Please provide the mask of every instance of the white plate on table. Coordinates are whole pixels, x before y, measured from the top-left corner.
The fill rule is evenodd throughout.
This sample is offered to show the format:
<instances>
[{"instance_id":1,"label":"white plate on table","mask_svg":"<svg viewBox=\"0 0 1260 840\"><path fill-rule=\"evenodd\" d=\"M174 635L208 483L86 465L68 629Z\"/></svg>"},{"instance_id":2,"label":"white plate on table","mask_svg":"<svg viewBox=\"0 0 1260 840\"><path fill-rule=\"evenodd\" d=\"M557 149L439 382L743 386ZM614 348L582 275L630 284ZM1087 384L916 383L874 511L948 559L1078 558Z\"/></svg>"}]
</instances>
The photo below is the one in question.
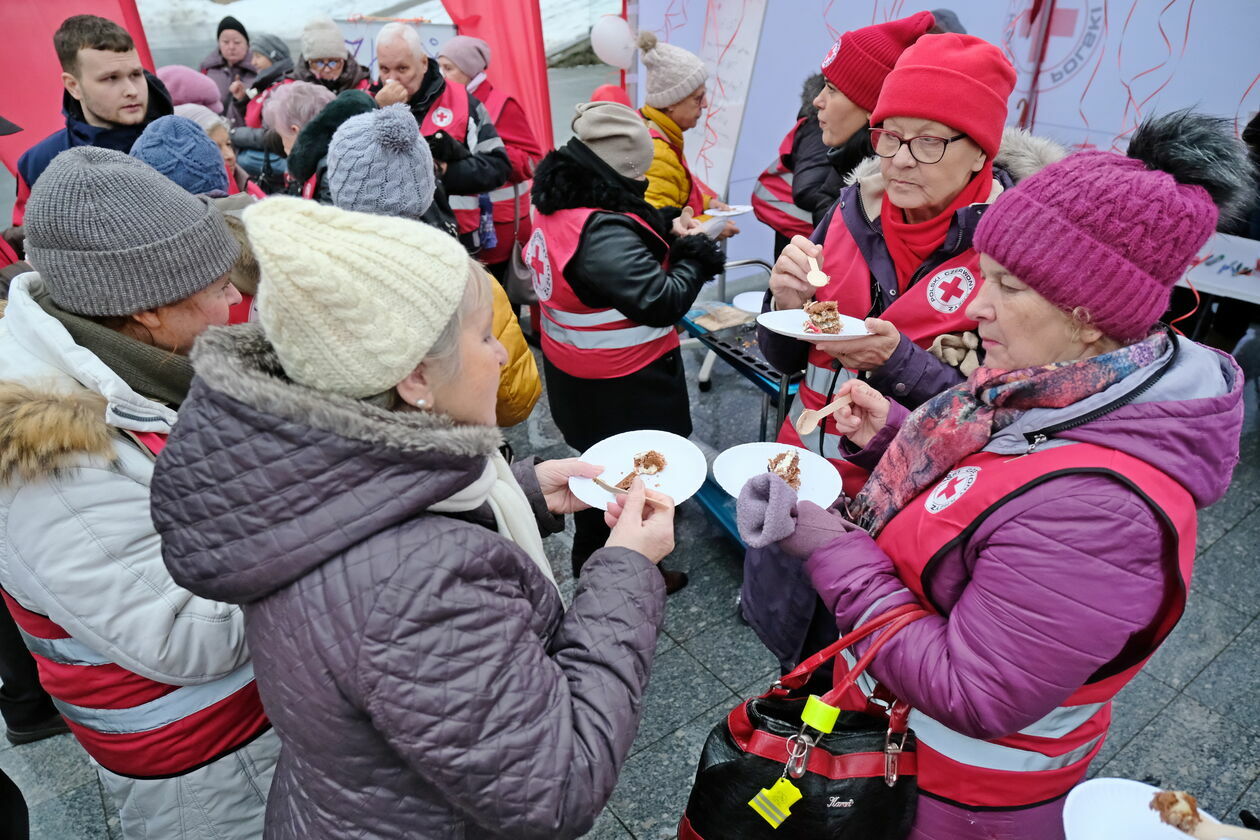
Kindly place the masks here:
<instances>
[{"instance_id":1,"label":"white plate on table","mask_svg":"<svg viewBox=\"0 0 1260 840\"><path fill-rule=\"evenodd\" d=\"M752 205L731 205L729 210L725 210L709 209L704 212L704 215L717 218L727 218L747 214L753 210Z\"/></svg>"},{"instance_id":2,"label":"white plate on table","mask_svg":"<svg viewBox=\"0 0 1260 840\"><path fill-rule=\"evenodd\" d=\"M614 486L633 470L635 455L651 450L660 451L668 464L658 474L642 476L646 487L668 495L677 504L689 498L699 490L707 474L707 465L704 455L696 445L685 438L669 432L654 430L640 430L615 435L597 443L580 455L581 461L606 467L600 479ZM570 477L569 487L577 497L593 507L604 510L615 496L586 478Z\"/></svg>"},{"instance_id":3,"label":"white plate on table","mask_svg":"<svg viewBox=\"0 0 1260 840\"><path fill-rule=\"evenodd\" d=\"M841 477L835 466L819 455L799 447L771 442L755 442L732 447L719 454L713 464L714 479L728 494L737 498L748 479L768 471L768 460L783 451L795 451L799 456L801 485L797 493L799 499L810 501L826 509L839 498L842 488Z\"/></svg>"},{"instance_id":4,"label":"white plate on table","mask_svg":"<svg viewBox=\"0 0 1260 840\"><path fill-rule=\"evenodd\" d=\"M1096 778L1080 784L1070 792L1065 803L1063 819L1067 840L1179 840L1185 840L1189 835L1163 823L1158 814L1149 807L1151 800L1161 789L1138 781L1116 778ZM1209 822L1220 822L1201 809L1200 815Z\"/></svg>"},{"instance_id":5,"label":"white plate on table","mask_svg":"<svg viewBox=\"0 0 1260 840\"><path fill-rule=\"evenodd\" d=\"M870 335L863 320L840 314L841 333L833 334L813 333L806 331L804 327L809 318L802 308L764 312L757 316L757 322L771 331L785 336L812 343L855 339Z\"/></svg>"},{"instance_id":6,"label":"white plate on table","mask_svg":"<svg viewBox=\"0 0 1260 840\"><path fill-rule=\"evenodd\" d=\"M732 305L738 309L754 314L761 313L765 295L765 291L748 291L736 295L732 300Z\"/></svg>"}]
</instances>

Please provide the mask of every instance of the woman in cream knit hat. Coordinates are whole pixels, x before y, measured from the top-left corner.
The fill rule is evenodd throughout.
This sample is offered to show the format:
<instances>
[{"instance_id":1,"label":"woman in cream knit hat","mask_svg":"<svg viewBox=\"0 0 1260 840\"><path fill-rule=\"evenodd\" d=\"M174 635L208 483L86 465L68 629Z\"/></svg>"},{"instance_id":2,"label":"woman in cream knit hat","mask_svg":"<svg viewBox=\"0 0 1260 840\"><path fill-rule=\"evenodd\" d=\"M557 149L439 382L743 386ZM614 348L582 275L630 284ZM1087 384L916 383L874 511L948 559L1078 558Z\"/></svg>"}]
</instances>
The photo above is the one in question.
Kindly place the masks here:
<instances>
[{"instance_id":1,"label":"woman in cream knit hat","mask_svg":"<svg viewBox=\"0 0 1260 840\"><path fill-rule=\"evenodd\" d=\"M647 203L660 209L673 208L676 213L689 207L695 217L701 217L707 209L727 209L726 205L690 171L685 159L683 133L695 127L708 103L706 87L709 72L701 59L683 48L659 41L652 32L642 32L638 40L647 74L645 105L640 112L647 123L653 141L654 157L648 172ZM739 231L732 222L728 222L718 238L725 238Z\"/></svg>"},{"instance_id":2,"label":"woman in cream knit hat","mask_svg":"<svg viewBox=\"0 0 1260 840\"><path fill-rule=\"evenodd\" d=\"M561 516L584 506L567 489L570 475L599 475L603 468L574 460L509 464L498 454L495 397L505 353L491 331L490 280L455 239L414 220L358 213L279 196L245 210L244 219L264 278L258 299L260 321L207 335L193 353L199 379L153 481L154 511L171 574L194 591L243 606L260 692L285 750L267 817L267 838L401 837L422 827L426 838L576 836L588 831L610 795L635 735L664 606L665 586L654 565L673 548L673 504L637 485L606 515L613 529L605 547L593 555L567 608L539 534L561 529Z\"/></svg>"}]
</instances>

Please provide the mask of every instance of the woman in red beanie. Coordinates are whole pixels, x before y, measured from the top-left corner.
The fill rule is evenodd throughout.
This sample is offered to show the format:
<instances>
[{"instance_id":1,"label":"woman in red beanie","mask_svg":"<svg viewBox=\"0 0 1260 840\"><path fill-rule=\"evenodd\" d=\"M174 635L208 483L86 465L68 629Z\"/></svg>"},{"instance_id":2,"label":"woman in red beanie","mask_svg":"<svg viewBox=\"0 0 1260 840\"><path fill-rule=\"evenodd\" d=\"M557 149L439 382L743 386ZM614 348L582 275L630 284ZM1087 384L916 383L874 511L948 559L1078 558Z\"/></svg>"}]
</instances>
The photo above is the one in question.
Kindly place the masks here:
<instances>
[{"instance_id":1,"label":"woman in red beanie","mask_svg":"<svg viewBox=\"0 0 1260 840\"><path fill-rule=\"evenodd\" d=\"M975 323L965 316L966 304L981 283L971 237L984 208L1011 184L1063 155L1061 149L1009 132L1007 154L1000 155L1009 96L1017 79L1014 69L998 47L968 34L924 35L903 51L884 81L870 115L871 135L879 166L859 167L856 182L846 188L811 240L796 236L776 263L770 284L772 305L778 309L796 309L811 299L837 301L842 314L868 319L869 339L814 345L765 333L762 344L770 361L784 371L807 370L796 410L820 408L843 382L858 374L878 390L912 407L960 380L975 366L975 353L951 364L951 347L974 348ZM834 428L824 422L815 438L801 442L789 417L778 440L812 449L837 463L850 495L860 488L864 475L843 462ZM805 280L811 255L831 281L819 290ZM848 46L843 37L835 61L842 61Z\"/></svg>"},{"instance_id":2,"label":"woman in red beanie","mask_svg":"<svg viewBox=\"0 0 1260 840\"><path fill-rule=\"evenodd\" d=\"M824 218L852 170L870 154L869 121L884 81L903 51L935 25L933 13L924 11L911 16L843 33L825 56L819 74L807 80L797 121L781 143L775 161L760 177L750 199L757 218L775 230L775 258L795 235L809 236Z\"/></svg>"},{"instance_id":3,"label":"woman in red beanie","mask_svg":"<svg viewBox=\"0 0 1260 840\"><path fill-rule=\"evenodd\" d=\"M1107 737L1113 698L1163 642L1183 613L1195 555L1196 512L1224 496L1239 454L1244 377L1231 357L1185 339L1158 323L1174 286L1223 217L1248 206L1250 164L1225 121L1182 112L1148 122L1135 131L1128 155L1084 151L1046 168L997 200L977 226L975 242L985 282L969 296L965 314L976 323L987 357L965 382L932 398L912 413L859 380L840 388L854 403L835 422L853 459L873 467L869 482L840 515L802 501L776 476L752 479L740 495L740 530L753 545L776 544L796 557L842 633L899 604L918 603L931 613L903 629L874 658L868 672L912 708L920 795L910 840L1063 840L1063 797L1084 777Z\"/></svg>"}]
</instances>

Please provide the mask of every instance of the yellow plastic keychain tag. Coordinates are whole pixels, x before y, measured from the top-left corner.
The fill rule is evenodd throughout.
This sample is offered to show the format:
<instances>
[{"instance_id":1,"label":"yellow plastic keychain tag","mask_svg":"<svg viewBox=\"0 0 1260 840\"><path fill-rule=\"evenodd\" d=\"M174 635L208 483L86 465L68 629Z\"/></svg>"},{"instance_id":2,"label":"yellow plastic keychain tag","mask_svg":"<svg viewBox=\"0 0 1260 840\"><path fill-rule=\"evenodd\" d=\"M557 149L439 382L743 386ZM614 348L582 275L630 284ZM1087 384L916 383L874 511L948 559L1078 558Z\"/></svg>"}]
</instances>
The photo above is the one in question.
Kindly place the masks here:
<instances>
[{"instance_id":1,"label":"yellow plastic keychain tag","mask_svg":"<svg viewBox=\"0 0 1260 840\"><path fill-rule=\"evenodd\" d=\"M802 794L796 786L786 778L780 778L771 787L762 789L748 804L772 826L776 830L790 815L791 806L802 798Z\"/></svg>"}]
</instances>

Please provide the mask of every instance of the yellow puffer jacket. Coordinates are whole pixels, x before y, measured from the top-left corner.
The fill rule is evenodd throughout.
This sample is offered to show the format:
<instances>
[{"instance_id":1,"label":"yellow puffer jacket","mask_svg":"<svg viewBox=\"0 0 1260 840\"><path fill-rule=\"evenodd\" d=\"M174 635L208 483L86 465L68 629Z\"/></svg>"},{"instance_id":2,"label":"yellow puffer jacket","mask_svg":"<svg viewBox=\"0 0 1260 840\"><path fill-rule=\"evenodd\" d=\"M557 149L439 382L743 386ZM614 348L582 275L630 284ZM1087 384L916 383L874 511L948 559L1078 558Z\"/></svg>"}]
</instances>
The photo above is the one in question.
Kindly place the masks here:
<instances>
[{"instance_id":1,"label":"yellow puffer jacket","mask_svg":"<svg viewBox=\"0 0 1260 840\"><path fill-rule=\"evenodd\" d=\"M514 310L503 287L491 277L493 296L493 333L507 351L508 361L501 372L496 408L496 417L499 427L509 427L521 422L528 417L541 395L542 389L541 382L534 358L525 340Z\"/></svg>"},{"instance_id":2,"label":"yellow puffer jacket","mask_svg":"<svg viewBox=\"0 0 1260 840\"><path fill-rule=\"evenodd\" d=\"M674 148L683 149L683 135L677 124L662 112L650 106L644 106L641 112L650 130L655 129L668 138L669 142L653 137L654 157L647 173L648 185L645 200L654 207L685 207L691 190L691 180ZM708 208L711 197L705 194L703 207Z\"/></svg>"}]
</instances>

